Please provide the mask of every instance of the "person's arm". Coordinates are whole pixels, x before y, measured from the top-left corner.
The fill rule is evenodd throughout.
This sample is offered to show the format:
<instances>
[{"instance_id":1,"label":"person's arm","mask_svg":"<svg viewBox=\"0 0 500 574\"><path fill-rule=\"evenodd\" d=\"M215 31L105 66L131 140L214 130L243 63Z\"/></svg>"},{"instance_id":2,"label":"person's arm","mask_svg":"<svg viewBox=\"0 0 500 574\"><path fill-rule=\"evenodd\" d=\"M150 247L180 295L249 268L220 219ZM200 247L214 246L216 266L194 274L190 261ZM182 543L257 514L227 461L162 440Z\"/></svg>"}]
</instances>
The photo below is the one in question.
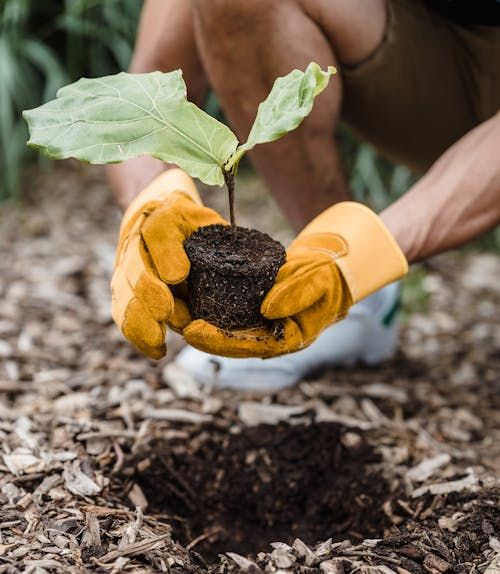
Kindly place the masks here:
<instances>
[{"instance_id":1,"label":"person's arm","mask_svg":"<svg viewBox=\"0 0 500 574\"><path fill-rule=\"evenodd\" d=\"M460 246L493 228L500 222L500 112L469 132L446 151L421 180L404 196L382 212L380 216L395 238L410 263Z\"/></svg>"},{"instance_id":2,"label":"person's arm","mask_svg":"<svg viewBox=\"0 0 500 574\"><path fill-rule=\"evenodd\" d=\"M208 87L208 83L197 50L194 37L192 9L191 0L145 0L141 15L134 52L129 69L130 73L145 73L158 70L164 72L181 68L183 72L184 79L188 87L188 98L198 106L202 106ZM168 167L165 163L147 156L143 156L107 167L108 179L116 199L122 208L126 208L133 198L150 182Z\"/></svg>"}]
</instances>

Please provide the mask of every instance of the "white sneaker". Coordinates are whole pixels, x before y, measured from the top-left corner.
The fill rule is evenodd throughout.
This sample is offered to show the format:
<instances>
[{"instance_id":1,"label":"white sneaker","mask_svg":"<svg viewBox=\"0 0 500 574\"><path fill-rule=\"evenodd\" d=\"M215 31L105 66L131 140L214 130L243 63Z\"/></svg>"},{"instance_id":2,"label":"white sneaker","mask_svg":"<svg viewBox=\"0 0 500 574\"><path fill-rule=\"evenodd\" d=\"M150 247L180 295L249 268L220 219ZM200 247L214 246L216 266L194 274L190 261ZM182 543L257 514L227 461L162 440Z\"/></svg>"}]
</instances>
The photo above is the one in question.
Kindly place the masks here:
<instances>
[{"instance_id":1,"label":"white sneaker","mask_svg":"<svg viewBox=\"0 0 500 574\"><path fill-rule=\"evenodd\" d=\"M189 374L201 384L222 388L252 391L274 391L294 385L311 373L324 369L339 366L348 366L360 363L369 364L377 364L391 357L396 350L398 334L398 306L399 282L395 282L378 291L366 299L352 306L347 318L326 329L309 347L297 352L269 359L251 358L242 359L222 357L205 353L189 346L185 347L176 357L175 364Z\"/></svg>"}]
</instances>

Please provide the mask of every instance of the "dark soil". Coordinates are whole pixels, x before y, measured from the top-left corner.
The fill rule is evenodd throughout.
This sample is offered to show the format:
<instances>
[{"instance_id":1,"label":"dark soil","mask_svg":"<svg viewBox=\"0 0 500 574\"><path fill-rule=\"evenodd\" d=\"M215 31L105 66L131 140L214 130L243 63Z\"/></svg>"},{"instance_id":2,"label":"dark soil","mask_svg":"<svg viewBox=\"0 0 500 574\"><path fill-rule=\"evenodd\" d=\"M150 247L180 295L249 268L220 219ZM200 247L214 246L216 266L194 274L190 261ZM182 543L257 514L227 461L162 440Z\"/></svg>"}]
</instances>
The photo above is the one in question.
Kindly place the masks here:
<instances>
[{"instance_id":1,"label":"dark soil","mask_svg":"<svg viewBox=\"0 0 500 574\"><path fill-rule=\"evenodd\" d=\"M254 229L237 227L236 239L232 235L230 226L212 225L201 228L183 243L191 262L191 271L188 278L189 288L189 296L188 303L193 317L205 320L224 329L249 328L264 325L265 321L260 312L261 303L274 282L278 270L285 261L286 256L284 247L268 235Z\"/></svg>"},{"instance_id":2,"label":"dark soil","mask_svg":"<svg viewBox=\"0 0 500 574\"><path fill-rule=\"evenodd\" d=\"M381 458L364 442L348 447L342 443L347 429L332 423L290 425L283 423L276 425L263 425L243 429L237 434L221 433L211 429L179 452L166 441L159 440L145 457L136 462L137 472L134 479L141 487L150 503L150 513L178 517L173 523L174 535L183 545L203 534L210 534L196 549L210 560L216 559L219 553L234 551L241 554L256 553L278 540L291 543L298 537L309 544L331 537L336 540L380 537L390 522L382 507L389 494L389 487L376 468Z\"/></svg>"}]
</instances>

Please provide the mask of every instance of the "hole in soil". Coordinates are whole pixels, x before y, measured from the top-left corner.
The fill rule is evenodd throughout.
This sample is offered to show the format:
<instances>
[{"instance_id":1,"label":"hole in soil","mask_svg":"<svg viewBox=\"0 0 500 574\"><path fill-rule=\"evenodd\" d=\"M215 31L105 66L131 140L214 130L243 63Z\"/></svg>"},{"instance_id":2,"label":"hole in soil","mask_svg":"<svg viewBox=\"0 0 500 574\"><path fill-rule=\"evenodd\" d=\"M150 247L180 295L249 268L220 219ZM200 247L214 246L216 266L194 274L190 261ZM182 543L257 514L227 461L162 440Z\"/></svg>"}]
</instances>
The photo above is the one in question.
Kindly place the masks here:
<instances>
[{"instance_id":1,"label":"hole in soil","mask_svg":"<svg viewBox=\"0 0 500 574\"><path fill-rule=\"evenodd\" d=\"M381 508L389 492L389 486L376 470L379 457L359 436L336 424L321 423L309 425L265 425L244 429L238 434L222 433L217 430L206 430L183 444L161 441L156 442L148 455L139 462L133 480L140 485L149 503L148 513L162 515L172 525L174 537L183 545L192 547L208 561L215 561L219 553L230 551L246 555L268 550L270 542L279 541L291 543L297 536L310 545L331 537L336 540L381 537L389 521Z\"/></svg>"}]
</instances>

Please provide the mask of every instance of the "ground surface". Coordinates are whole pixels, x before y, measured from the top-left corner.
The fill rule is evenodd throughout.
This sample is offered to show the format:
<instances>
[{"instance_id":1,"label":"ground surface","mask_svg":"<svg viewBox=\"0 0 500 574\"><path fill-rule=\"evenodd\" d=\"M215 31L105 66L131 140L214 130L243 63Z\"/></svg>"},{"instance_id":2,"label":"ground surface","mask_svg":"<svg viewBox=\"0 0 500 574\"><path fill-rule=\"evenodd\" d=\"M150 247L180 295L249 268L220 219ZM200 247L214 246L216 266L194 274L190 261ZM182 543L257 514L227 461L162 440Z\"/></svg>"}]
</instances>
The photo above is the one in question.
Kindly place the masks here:
<instances>
[{"instance_id":1,"label":"ground surface","mask_svg":"<svg viewBox=\"0 0 500 574\"><path fill-rule=\"evenodd\" d=\"M481 572L500 573L500 325L498 319L500 263L496 256L452 254L428 262L424 280L415 289L415 277L408 282L405 295L415 310L430 293L427 309L412 314L403 329L400 352L394 360L378 368L346 369L303 382L296 388L264 397L199 388L173 369L170 361L183 342L172 336L167 360L155 364L133 350L110 320L108 283L112 269L119 214L108 197L101 171L69 166L32 180L28 204L22 209L0 209L0 573L89 572L182 572L336 574L405 574ZM286 242L289 234L257 182L248 178L240 195L240 225L254 225ZM221 206L225 198L219 193L213 201Z\"/></svg>"}]
</instances>

